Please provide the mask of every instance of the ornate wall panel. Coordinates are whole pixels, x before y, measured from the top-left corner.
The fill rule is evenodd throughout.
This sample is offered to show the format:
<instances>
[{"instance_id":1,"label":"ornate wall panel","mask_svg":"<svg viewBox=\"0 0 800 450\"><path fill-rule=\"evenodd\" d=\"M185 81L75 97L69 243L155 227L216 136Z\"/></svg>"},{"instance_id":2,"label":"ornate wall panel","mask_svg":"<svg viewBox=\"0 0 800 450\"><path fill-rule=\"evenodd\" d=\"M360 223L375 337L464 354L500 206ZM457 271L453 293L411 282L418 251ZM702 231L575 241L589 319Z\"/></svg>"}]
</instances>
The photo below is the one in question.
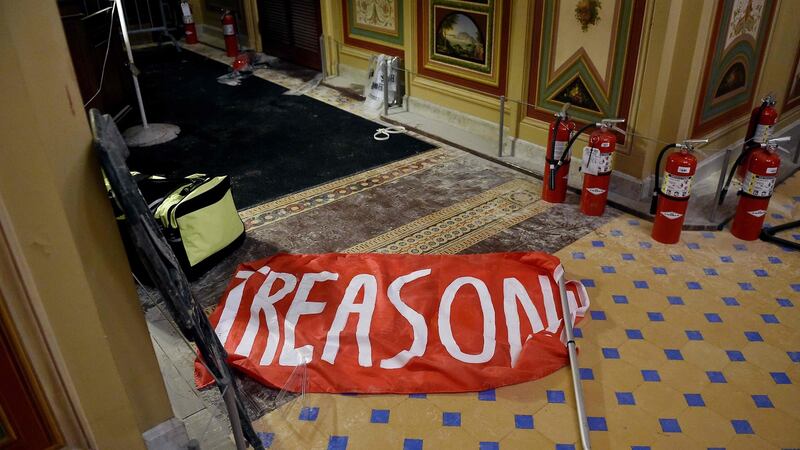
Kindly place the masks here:
<instances>
[{"instance_id":1,"label":"ornate wall panel","mask_svg":"<svg viewBox=\"0 0 800 450\"><path fill-rule=\"evenodd\" d=\"M532 106L527 107L527 115L547 121L568 102L572 105L570 111L576 119L587 122L606 117L627 117L633 88L645 9L645 0L537 0L534 12L534 27L528 101Z\"/></svg>"},{"instance_id":2,"label":"ornate wall panel","mask_svg":"<svg viewBox=\"0 0 800 450\"><path fill-rule=\"evenodd\" d=\"M791 77L789 81L786 95L783 108L783 111L787 111L800 105L800 44L798 47L795 58Z\"/></svg>"},{"instance_id":3,"label":"ornate wall panel","mask_svg":"<svg viewBox=\"0 0 800 450\"><path fill-rule=\"evenodd\" d=\"M382 53L398 56L403 56L403 0L342 0L342 5L345 43Z\"/></svg>"},{"instance_id":4,"label":"ornate wall panel","mask_svg":"<svg viewBox=\"0 0 800 450\"><path fill-rule=\"evenodd\" d=\"M454 83L481 91L499 95L505 92L506 77L507 45L509 28L508 13L510 6L510 0L421 0L418 9L418 50L419 72L426 76Z\"/></svg>"},{"instance_id":5,"label":"ornate wall panel","mask_svg":"<svg viewBox=\"0 0 800 450\"><path fill-rule=\"evenodd\" d=\"M696 107L692 133L693 137L699 137L716 128L748 113L753 99L764 54L764 48L769 35L775 0L718 0L717 8L700 93L700 98Z\"/></svg>"}]
</instances>

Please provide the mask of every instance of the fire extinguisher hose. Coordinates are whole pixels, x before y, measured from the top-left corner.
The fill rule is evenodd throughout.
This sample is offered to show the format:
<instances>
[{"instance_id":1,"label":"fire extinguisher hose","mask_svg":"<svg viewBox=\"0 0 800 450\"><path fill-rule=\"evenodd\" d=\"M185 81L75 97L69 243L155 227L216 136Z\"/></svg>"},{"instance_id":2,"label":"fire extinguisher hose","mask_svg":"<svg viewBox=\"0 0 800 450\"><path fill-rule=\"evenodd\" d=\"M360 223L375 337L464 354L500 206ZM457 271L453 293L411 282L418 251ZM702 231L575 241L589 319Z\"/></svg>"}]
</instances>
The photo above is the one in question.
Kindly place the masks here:
<instances>
[{"instance_id":1,"label":"fire extinguisher hose","mask_svg":"<svg viewBox=\"0 0 800 450\"><path fill-rule=\"evenodd\" d=\"M571 155L571 149L574 144L577 140L579 136L589 129L597 126L597 123L589 123L581 128L573 134L568 143L558 162L557 161L556 171L566 161L568 156Z\"/></svg>"},{"instance_id":2,"label":"fire extinguisher hose","mask_svg":"<svg viewBox=\"0 0 800 450\"><path fill-rule=\"evenodd\" d=\"M653 215L656 213L658 196L660 189L659 170L663 157L667 150L678 147L677 143L669 144L662 148L658 155L655 166L655 173L654 171L655 181L652 196L650 210L650 214Z\"/></svg>"},{"instance_id":3,"label":"fire extinguisher hose","mask_svg":"<svg viewBox=\"0 0 800 450\"><path fill-rule=\"evenodd\" d=\"M549 175L548 184L550 190L556 190L556 177L554 161L555 153L555 148L559 127L562 120L562 115L556 115L556 118L553 131L553 137L550 143L550 150L546 157L546 162L550 167L550 171Z\"/></svg>"}]
</instances>

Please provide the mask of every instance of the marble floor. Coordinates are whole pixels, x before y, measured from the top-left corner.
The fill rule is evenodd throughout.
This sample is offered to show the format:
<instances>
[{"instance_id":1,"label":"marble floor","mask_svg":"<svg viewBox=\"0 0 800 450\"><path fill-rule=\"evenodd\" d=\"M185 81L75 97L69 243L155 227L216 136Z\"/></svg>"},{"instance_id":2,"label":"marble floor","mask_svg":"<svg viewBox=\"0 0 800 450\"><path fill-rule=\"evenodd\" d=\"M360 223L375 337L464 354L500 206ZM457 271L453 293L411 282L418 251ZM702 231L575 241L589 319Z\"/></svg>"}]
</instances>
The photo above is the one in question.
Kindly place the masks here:
<instances>
[{"instance_id":1,"label":"marble floor","mask_svg":"<svg viewBox=\"0 0 800 450\"><path fill-rule=\"evenodd\" d=\"M280 251L300 253L332 252L469 253L507 251L546 251L561 257L569 278L582 280L592 299L591 312L579 330L580 363L593 446L600 449L800 448L800 320L796 307L800 300L800 254L767 243L738 241L727 232L684 232L680 244L665 247L649 238L651 224L611 209L601 218L588 218L577 212L577 197L570 195L566 204L552 205L540 200L541 182L518 172L443 144L437 149L240 211L249 233L241 249L192 285L197 298L208 311L216 305L236 265ZM478 393L422 395L306 395L278 404L275 391L242 377L248 408L266 448L396 449L474 448L482 450L528 448L577 449L577 422L568 367L541 380ZM193 386L192 349L178 334L154 299L145 297L149 325L175 413L204 448L232 448L216 390L197 391ZM800 219L800 176L796 175L780 187L770 206L770 223ZM362 115L358 102L322 85L308 95ZM283 73L265 70L256 74L291 89L300 82ZM220 53L204 46L190 49L223 61ZM785 233L789 239L800 240L798 231Z\"/></svg>"}]
</instances>

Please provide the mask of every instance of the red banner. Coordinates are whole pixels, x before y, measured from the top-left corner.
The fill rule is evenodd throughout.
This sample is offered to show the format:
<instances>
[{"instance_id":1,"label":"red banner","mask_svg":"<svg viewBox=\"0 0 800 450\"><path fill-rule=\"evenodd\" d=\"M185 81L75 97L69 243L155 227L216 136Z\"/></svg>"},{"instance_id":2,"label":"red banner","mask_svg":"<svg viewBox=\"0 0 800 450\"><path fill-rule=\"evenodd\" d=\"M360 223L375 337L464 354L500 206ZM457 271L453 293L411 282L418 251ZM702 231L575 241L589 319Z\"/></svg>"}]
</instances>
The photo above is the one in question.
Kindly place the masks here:
<instances>
[{"instance_id":1,"label":"red banner","mask_svg":"<svg viewBox=\"0 0 800 450\"><path fill-rule=\"evenodd\" d=\"M308 392L355 393L424 393L477 391L541 378L568 364L568 352L564 343L561 300L557 281L564 273L557 257L541 253L502 253L467 255L428 255L338 254L302 255L281 254L241 265L210 320L228 353L231 365L268 386L298 391L298 368L306 374ZM584 315L590 303L584 287L574 280L565 283L573 322ZM196 364L197 386L206 386L214 380L200 363Z\"/></svg>"}]
</instances>

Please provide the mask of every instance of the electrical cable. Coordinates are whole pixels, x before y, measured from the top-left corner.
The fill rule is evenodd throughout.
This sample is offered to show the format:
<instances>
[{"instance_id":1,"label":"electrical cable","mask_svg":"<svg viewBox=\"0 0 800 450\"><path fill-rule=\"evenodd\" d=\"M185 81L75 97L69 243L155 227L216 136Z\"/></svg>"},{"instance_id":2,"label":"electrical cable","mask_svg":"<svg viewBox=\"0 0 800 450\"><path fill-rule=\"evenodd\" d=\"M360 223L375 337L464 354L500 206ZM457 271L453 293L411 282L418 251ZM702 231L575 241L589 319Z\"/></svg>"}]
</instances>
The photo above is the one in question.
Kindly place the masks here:
<instances>
[{"instance_id":1,"label":"electrical cable","mask_svg":"<svg viewBox=\"0 0 800 450\"><path fill-rule=\"evenodd\" d=\"M114 15L116 8L116 2L112 4L110 15L110 20L109 31L107 39L107 44L104 57L101 73L99 85L97 90L94 94L88 101L84 103L84 109L99 95L102 90L108 57L111 43L111 39L113 31L114 25Z\"/></svg>"}]
</instances>

